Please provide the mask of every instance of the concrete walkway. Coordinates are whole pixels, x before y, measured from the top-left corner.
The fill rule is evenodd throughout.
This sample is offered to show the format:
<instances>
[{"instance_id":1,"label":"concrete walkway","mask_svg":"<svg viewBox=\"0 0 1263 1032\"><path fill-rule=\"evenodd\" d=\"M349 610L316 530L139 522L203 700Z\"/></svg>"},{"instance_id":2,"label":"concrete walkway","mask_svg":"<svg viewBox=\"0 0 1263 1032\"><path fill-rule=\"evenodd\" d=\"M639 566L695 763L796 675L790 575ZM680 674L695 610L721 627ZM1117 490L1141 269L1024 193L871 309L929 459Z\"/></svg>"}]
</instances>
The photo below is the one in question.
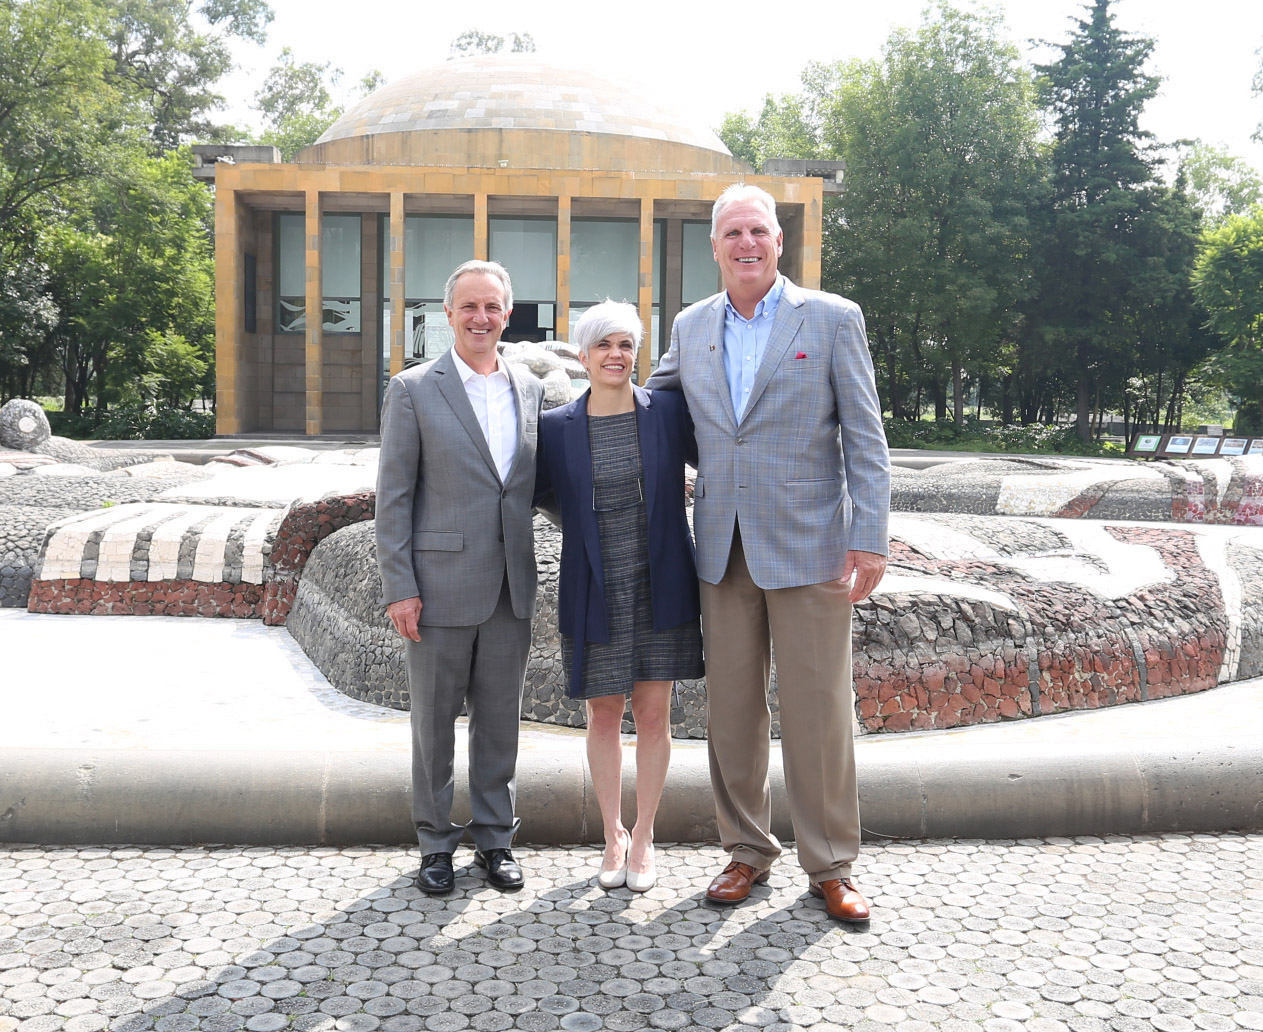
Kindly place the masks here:
<instances>
[{"instance_id":1,"label":"concrete walkway","mask_svg":"<svg viewBox=\"0 0 1263 1032\"><path fill-rule=\"evenodd\" d=\"M0 609L0 841L52 843L394 843L411 841L407 715L356 702L334 690L285 631L250 621L150 617L52 616ZM870 840L937 837L992 838L1257 828L1263 825L1263 679L1176 699L953 731L864 737L857 748L865 831ZM587 772L582 733L525 724L519 763L520 841L537 844L585 842L600 838L600 821ZM660 841L701 842L715 839L704 742L677 742L657 828ZM777 756L773 776L778 835L792 839ZM634 809L634 757L630 738L625 749L628 814Z\"/></svg>"}]
</instances>

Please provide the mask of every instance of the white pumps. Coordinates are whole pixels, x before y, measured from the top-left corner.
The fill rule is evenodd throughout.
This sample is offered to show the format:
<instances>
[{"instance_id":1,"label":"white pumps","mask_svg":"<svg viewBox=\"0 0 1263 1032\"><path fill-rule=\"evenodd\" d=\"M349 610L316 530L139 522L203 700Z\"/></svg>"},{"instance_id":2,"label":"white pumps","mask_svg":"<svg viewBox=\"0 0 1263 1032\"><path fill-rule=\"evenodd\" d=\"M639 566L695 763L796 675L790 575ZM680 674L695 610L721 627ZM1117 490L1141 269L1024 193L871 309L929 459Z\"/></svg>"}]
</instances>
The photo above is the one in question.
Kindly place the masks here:
<instances>
[{"instance_id":1,"label":"white pumps","mask_svg":"<svg viewBox=\"0 0 1263 1032\"><path fill-rule=\"evenodd\" d=\"M615 869L601 868L598 874L598 884L606 890L620 887L627 883L629 874L627 864L627 858L630 848L630 834L625 832L626 840L626 845L624 849L622 865Z\"/></svg>"},{"instance_id":2,"label":"white pumps","mask_svg":"<svg viewBox=\"0 0 1263 1032\"><path fill-rule=\"evenodd\" d=\"M626 869L625 883L631 891L639 893L647 891L653 887L656 881L656 866L653 859L653 847L650 846L648 854L649 865L647 870L643 872L633 871L629 865Z\"/></svg>"}]
</instances>

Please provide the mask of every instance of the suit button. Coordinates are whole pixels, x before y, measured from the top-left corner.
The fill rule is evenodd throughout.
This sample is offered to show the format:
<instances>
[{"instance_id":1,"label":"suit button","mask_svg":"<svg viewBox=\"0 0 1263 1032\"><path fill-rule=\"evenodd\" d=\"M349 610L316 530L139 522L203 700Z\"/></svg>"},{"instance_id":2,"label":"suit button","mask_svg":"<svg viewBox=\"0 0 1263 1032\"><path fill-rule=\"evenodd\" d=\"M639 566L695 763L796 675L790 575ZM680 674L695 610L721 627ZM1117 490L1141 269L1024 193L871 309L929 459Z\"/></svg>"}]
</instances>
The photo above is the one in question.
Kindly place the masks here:
<instances>
[{"instance_id":1,"label":"suit button","mask_svg":"<svg viewBox=\"0 0 1263 1032\"><path fill-rule=\"evenodd\" d=\"M503 533L502 533L498 535L498 541L502 543L504 539Z\"/></svg>"},{"instance_id":2,"label":"suit button","mask_svg":"<svg viewBox=\"0 0 1263 1032\"><path fill-rule=\"evenodd\" d=\"M741 446L745 444L745 439L739 438L736 441L737 446Z\"/></svg>"}]
</instances>

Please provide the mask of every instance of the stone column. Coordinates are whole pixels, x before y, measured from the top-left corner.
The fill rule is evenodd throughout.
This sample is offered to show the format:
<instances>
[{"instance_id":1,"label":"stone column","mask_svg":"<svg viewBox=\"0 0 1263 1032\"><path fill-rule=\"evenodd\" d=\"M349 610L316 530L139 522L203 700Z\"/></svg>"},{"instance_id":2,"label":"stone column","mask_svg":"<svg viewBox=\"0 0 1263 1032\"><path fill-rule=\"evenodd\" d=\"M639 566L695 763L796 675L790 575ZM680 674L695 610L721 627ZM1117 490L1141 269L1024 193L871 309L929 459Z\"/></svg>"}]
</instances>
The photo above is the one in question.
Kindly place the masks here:
<instances>
[{"instance_id":1,"label":"stone column","mask_svg":"<svg viewBox=\"0 0 1263 1032\"><path fill-rule=\"evenodd\" d=\"M489 250L488 194L484 193L476 193L474 197L474 260L488 261Z\"/></svg>"},{"instance_id":2,"label":"stone column","mask_svg":"<svg viewBox=\"0 0 1263 1032\"><path fill-rule=\"evenodd\" d=\"M216 323L216 434L237 434L244 431L242 405L244 395L239 381L244 372L240 351L242 330L241 283L243 273L242 244L238 234L237 194L226 164L215 169L221 182L217 183L215 271Z\"/></svg>"},{"instance_id":3,"label":"stone column","mask_svg":"<svg viewBox=\"0 0 1263 1032\"><path fill-rule=\"evenodd\" d=\"M308 188L305 198L305 433L309 436L321 435L323 422L323 295L321 253L322 222L319 190Z\"/></svg>"},{"instance_id":4,"label":"stone column","mask_svg":"<svg viewBox=\"0 0 1263 1032\"><path fill-rule=\"evenodd\" d=\"M652 335L653 209L653 197L641 197L640 202L639 237L638 311L647 337ZM641 384L647 379L650 371L652 344L650 348L641 348L638 357L636 375L636 381Z\"/></svg>"},{"instance_id":5,"label":"stone column","mask_svg":"<svg viewBox=\"0 0 1263 1032\"><path fill-rule=\"evenodd\" d=\"M570 300L571 211L571 197L561 195L558 199L557 218L557 253L555 337L560 340L569 340L570 326L569 308Z\"/></svg>"},{"instance_id":6,"label":"stone column","mask_svg":"<svg viewBox=\"0 0 1263 1032\"><path fill-rule=\"evenodd\" d=\"M390 306L389 372L392 377L404 369L405 328L405 220L404 197L403 192L391 192L390 199L388 294Z\"/></svg>"}]
</instances>

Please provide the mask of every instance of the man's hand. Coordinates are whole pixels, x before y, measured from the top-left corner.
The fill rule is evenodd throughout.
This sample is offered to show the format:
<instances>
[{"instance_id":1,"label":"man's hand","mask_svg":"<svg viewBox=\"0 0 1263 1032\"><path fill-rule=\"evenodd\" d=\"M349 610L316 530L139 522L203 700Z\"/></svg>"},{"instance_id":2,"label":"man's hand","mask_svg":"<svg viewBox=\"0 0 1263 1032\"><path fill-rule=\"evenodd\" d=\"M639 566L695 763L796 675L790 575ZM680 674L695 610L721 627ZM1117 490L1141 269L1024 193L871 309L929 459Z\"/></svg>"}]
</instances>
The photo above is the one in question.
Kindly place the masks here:
<instances>
[{"instance_id":1,"label":"man's hand","mask_svg":"<svg viewBox=\"0 0 1263 1032\"><path fill-rule=\"evenodd\" d=\"M419 632L419 618L422 608L422 600L415 596L388 604L386 612L397 632L406 639L418 642L422 639Z\"/></svg>"},{"instance_id":2,"label":"man's hand","mask_svg":"<svg viewBox=\"0 0 1263 1032\"><path fill-rule=\"evenodd\" d=\"M886 557L872 552L853 550L847 552L842 579L844 583L849 582L854 574L854 583L851 587L849 599L854 604L867 598L877 586L885 571L887 563Z\"/></svg>"}]
</instances>

